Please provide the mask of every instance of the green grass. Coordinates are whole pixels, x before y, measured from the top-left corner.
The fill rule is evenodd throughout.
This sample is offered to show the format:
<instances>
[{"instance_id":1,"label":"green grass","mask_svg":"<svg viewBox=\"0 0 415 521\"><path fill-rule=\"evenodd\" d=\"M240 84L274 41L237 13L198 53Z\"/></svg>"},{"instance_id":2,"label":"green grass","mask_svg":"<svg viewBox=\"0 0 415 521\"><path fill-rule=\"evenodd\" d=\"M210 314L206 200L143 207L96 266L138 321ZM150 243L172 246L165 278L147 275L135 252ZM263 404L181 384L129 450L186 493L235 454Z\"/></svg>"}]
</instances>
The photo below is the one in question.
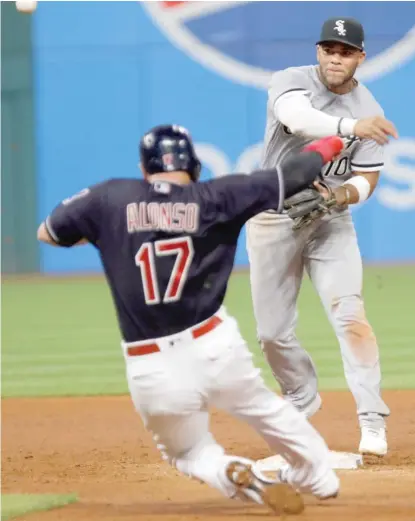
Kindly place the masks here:
<instances>
[{"instance_id":1,"label":"green grass","mask_svg":"<svg viewBox=\"0 0 415 521\"><path fill-rule=\"evenodd\" d=\"M2 281L2 396L39 396L127 393L119 334L109 291L101 278L40 278L12 279ZM415 388L415 296L415 266L401 267L371 267L365 269L364 297L368 315L380 343L384 388ZM309 281L305 280L300 297L298 335L304 346L311 354L318 368L321 389L345 389L346 385L337 341L325 316L321 305ZM238 319L241 330L255 356L255 360L269 384L275 387L274 380L257 344L250 292L248 273L234 273L231 281L226 302L228 309Z\"/></svg>"},{"instance_id":2,"label":"green grass","mask_svg":"<svg viewBox=\"0 0 415 521\"><path fill-rule=\"evenodd\" d=\"M66 505L77 501L76 495L44 495L22 494L2 494L1 499L2 503L1 514L1 520L6 521L31 512L48 510Z\"/></svg>"}]
</instances>

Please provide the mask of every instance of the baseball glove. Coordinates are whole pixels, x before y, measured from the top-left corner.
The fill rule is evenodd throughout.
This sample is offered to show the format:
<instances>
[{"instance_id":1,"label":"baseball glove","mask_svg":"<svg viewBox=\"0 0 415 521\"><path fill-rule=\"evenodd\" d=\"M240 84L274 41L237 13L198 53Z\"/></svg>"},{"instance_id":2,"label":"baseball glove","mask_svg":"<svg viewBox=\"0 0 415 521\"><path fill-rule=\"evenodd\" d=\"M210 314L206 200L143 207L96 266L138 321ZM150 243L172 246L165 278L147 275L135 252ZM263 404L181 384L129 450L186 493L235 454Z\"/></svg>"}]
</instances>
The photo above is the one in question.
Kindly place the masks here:
<instances>
[{"instance_id":1,"label":"baseball glove","mask_svg":"<svg viewBox=\"0 0 415 521\"><path fill-rule=\"evenodd\" d=\"M287 212L290 218L294 221L293 228L294 230L298 230L310 225L313 222L322 218L325 214L330 213L331 209L338 204L331 188L323 182L319 181L319 184L327 190L328 194L327 200L313 185L284 200L284 208Z\"/></svg>"}]
</instances>

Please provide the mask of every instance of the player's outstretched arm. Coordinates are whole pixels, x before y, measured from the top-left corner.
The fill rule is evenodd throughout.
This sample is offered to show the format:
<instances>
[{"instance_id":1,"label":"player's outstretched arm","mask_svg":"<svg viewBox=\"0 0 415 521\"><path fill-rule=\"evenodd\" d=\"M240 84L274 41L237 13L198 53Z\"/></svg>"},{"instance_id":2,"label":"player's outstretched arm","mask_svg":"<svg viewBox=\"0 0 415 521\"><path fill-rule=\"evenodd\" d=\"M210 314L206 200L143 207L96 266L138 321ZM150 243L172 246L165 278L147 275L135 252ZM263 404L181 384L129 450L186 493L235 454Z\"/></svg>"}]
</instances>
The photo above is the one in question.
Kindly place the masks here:
<instances>
[{"instance_id":1,"label":"player's outstretched arm","mask_svg":"<svg viewBox=\"0 0 415 521\"><path fill-rule=\"evenodd\" d=\"M282 211L284 207L284 200L310 186L318 177L324 164L330 161L343 150L344 144L341 138L334 136L317 141L307 147L301 152L289 158L276 169L254 171L250 175L244 174L233 174L216 179L204 184L202 188L206 192L206 197L215 203L217 221L230 221L236 219L241 225L255 215L267 210Z\"/></svg>"},{"instance_id":2,"label":"player's outstretched arm","mask_svg":"<svg viewBox=\"0 0 415 521\"><path fill-rule=\"evenodd\" d=\"M394 138L398 138L398 133L393 123L381 116L377 116L358 120L350 118L343 118L329 115L313 107L310 100L305 91L285 93L274 103L274 112L278 120L289 129L292 133L312 138L316 138L336 135L344 137L353 135L363 139L372 139L382 146L387 143L390 136Z\"/></svg>"},{"instance_id":3,"label":"player's outstretched arm","mask_svg":"<svg viewBox=\"0 0 415 521\"><path fill-rule=\"evenodd\" d=\"M344 144L341 138L334 136L321 139L307 146L303 151L296 155L292 156L281 165L282 174L284 185L284 190L285 198L289 197L297 193L311 185L319 175L322 167L327 163L333 160L336 156L340 154L344 148Z\"/></svg>"}]
</instances>

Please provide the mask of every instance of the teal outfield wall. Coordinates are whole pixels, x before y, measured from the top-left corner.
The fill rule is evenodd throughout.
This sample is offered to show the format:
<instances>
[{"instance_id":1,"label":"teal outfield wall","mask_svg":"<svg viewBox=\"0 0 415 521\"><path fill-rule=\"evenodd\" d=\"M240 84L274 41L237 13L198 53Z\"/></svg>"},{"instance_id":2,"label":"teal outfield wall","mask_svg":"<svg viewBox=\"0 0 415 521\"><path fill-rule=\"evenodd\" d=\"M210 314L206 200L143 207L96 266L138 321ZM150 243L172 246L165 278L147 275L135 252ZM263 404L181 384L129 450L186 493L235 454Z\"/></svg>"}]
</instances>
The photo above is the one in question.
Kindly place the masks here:
<instances>
[{"instance_id":1,"label":"teal outfield wall","mask_svg":"<svg viewBox=\"0 0 415 521\"><path fill-rule=\"evenodd\" d=\"M32 68L31 35L32 16L18 13L15 7L15 2L1 2L1 180L1 213L2 273L11 273L34 272L39 270L38 247L36 239L37 217L36 203L37 195L35 160L34 114Z\"/></svg>"}]
</instances>

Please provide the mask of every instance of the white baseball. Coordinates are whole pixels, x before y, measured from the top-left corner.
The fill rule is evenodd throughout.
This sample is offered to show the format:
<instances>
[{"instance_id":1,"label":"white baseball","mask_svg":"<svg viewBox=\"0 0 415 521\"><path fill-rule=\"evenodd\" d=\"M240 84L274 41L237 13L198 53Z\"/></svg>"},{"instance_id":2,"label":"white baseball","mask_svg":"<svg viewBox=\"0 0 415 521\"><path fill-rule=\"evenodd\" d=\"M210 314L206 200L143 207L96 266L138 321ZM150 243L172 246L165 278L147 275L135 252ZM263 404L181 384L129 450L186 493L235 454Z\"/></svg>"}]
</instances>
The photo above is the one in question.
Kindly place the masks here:
<instances>
[{"instance_id":1,"label":"white baseball","mask_svg":"<svg viewBox=\"0 0 415 521\"><path fill-rule=\"evenodd\" d=\"M18 11L26 13L31 13L36 9L37 5L37 1L23 0L21 1L16 1L16 7Z\"/></svg>"}]
</instances>

